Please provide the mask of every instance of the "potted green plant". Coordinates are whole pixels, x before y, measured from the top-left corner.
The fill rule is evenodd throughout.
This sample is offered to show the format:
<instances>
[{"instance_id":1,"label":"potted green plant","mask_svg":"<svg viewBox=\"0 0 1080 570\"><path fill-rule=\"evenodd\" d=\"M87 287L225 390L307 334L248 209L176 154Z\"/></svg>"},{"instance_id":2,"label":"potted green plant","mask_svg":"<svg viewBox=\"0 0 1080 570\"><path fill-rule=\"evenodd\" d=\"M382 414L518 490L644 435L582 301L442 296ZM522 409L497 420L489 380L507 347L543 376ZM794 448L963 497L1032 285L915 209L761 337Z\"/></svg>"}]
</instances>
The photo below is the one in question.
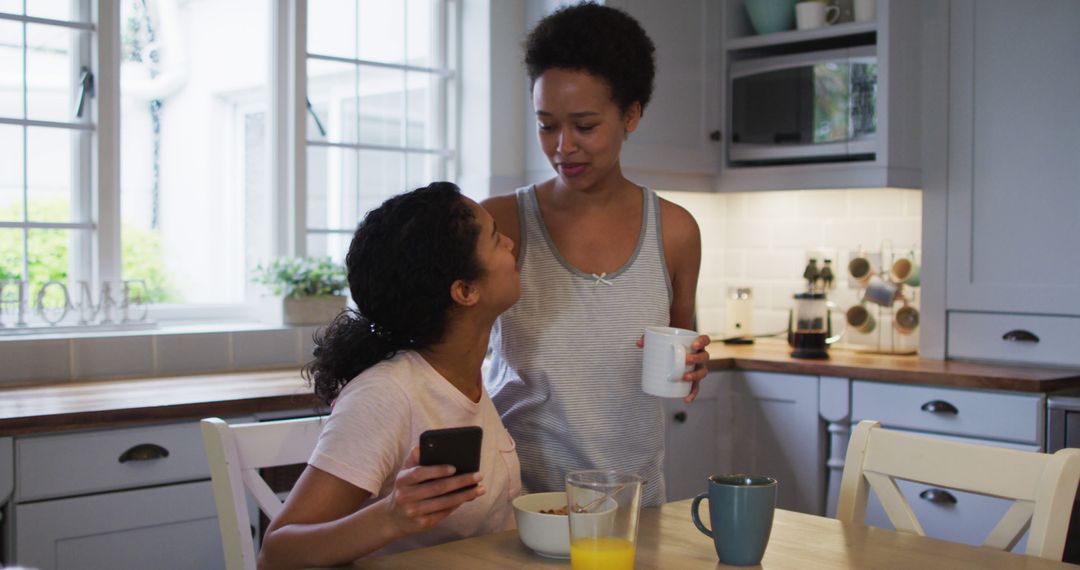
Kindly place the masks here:
<instances>
[{"instance_id":1,"label":"potted green plant","mask_svg":"<svg viewBox=\"0 0 1080 570\"><path fill-rule=\"evenodd\" d=\"M347 281L343 265L334 262L328 257L302 257L298 258L280 258L272 260L266 264L258 264L254 270L254 281L268 286L275 295L283 296L283 322L287 325L327 324L346 307L347 298L344 294L347 288Z\"/></svg>"}]
</instances>

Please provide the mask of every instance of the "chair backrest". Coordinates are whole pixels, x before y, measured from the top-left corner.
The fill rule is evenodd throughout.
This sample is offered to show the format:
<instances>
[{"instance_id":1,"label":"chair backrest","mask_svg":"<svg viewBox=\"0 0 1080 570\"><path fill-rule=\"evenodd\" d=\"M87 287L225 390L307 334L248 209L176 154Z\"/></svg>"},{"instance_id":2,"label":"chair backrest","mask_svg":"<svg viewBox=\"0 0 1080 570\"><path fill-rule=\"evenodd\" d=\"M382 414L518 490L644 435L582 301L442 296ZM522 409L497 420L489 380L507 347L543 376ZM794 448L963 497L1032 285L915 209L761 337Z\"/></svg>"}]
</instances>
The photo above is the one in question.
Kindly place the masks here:
<instances>
[{"instance_id":1,"label":"chair backrest","mask_svg":"<svg viewBox=\"0 0 1080 570\"><path fill-rule=\"evenodd\" d=\"M322 417L306 418L230 425L219 418L208 418L201 421L202 434L210 466L212 483L227 568L231 570L256 570L256 556L246 496L250 494L262 512L272 519L281 510L283 503L259 474L258 469L307 462L316 444L326 418Z\"/></svg>"},{"instance_id":2,"label":"chair backrest","mask_svg":"<svg viewBox=\"0 0 1080 570\"><path fill-rule=\"evenodd\" d=\"M1063 449L1053 455L937 439L881 428L879 421L861 421L853 432L848 448L840 489L837 519L864 525L870 489L877 494L889 519L897 530L924 535L922 527L896 484L897 479L941 486L1015 501L985 540L984 545L1003 550L1012 549L1030 526L1026 554L1061 561L1073 502L1080 476L1080 449Z\"/></svg>"}]
</instances>

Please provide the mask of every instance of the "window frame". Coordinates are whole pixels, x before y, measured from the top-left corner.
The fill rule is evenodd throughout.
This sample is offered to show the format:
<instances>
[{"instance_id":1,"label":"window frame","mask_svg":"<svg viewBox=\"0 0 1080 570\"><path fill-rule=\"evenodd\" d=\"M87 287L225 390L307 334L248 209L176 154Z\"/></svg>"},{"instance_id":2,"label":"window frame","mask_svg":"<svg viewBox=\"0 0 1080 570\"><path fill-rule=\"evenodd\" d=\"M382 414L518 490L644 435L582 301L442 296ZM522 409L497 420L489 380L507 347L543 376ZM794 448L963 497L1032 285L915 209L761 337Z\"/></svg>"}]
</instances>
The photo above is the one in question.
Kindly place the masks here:
<instances>
[{"instance_id":1,"label":"window frame","mask_svg":"<svg viewBox=\"0 0 1080 570\"><path fill-rule=\"evenodd\" d=\"M29 276L29 232L33 230L67 230L69 243L68 272L74 282L81 279L95 280L94 270L99 266L95 261L98 229L94 208L97 201L94 190L96 144L101 132L101 122L95 95L87 94L84 102L87 112L68 121L32 119L28 117L29 93L27 29L29 25L55 27L81 34L73 45L76 52L71 64L78 69L87 69L95 78L101 72L95 57L97 41L102 32L92 19L95 12L89 2L71 2L78 12L69 19L63 20L25 15L25 1L22 14L0 13L0 21L19 23L22 34L22 118L0 117L0 124L21 127L22 151L22 197L23 213L21 221L0 221L0 229L22 230L22 262L21 272L23 280ZM65 222L33 222L29 220L28 135L30 129L56 129L72 133L83 132L78 142L72 142L72 158L69 197L69 219Z\"/></svg>"},{"instance_id":2,"label":"window frame","mask_svg":"<svg viewBox=\"0 0 1080 570\"><path fill-rule=\"evenodd\" d=\"M88 236L71 246L72 274L89 281L95 299L102 282L120 283L122 279L120 157L120 70L122 54L120 4L110 0L71 0L83 22L67 22L68 26L88 31L80 43L80 63L88 63L95 76L95 92L83 120L91 134L78 162L79 191L77 201L73 192L72 217L82 222L44 225L82 230L74 233ZM328 230L307 228L306 156L309 145L306 131L307 109L306 62L307 0L272 3L271 13L267 164L273 224L271 252L278 256L305 256L308 237L314 233L352 233L354 229ZM345 145L351 148L372 148L410 154L435 154L442 158L438 177L455 181L460 167L458 147L460 20L461 0L436 0L433 16L435 52L441 55L438 69L319 56L324 59L410 71L438 72L440 108L431 124L437 131L438 149L407 147L407 138L401 147L384 147L380 145ZM256 321L268 316L265 301L245 295L244 302L228 304L159 304L148 306L148 319L164 324ZM66 25L63 21L20 15L3 15L0 19ZM342 146L338 143L319 143L326 146ZM12 124L11 120L0 119L1 124ZM407 112L402 118L407 129ZM12 224L0 222L0 229ZM80 212L75 217L76 202ZM26 262L24 237L24 272Z\"/></svg>"},{"instance_id":3,"label":"window frame","mask_svg":"<svg viewBox=\"0 0 1080 570\"><path fill-rule=\"evenodd\" d=\"M291 68L292 74L291 108L294 114L290 126L293 131L291 156L298 167L287 180L291 185L295 215L291 219L289 250L296 256L306 255L308 238L313 235L351 235L356 228L315 228L307 226L306 157L309 148L314 147L395 152L402 157L402 180L407 179L405 171L410 156L437 156L442 158L436 178L456 181L460 162L457 150L458 135L457 131L458 95L460 91L458 50L460 13L460 0L436 0L433 20L435 28L432 40L436 47L435 52L442 55L433 68L311 53L306 50L307 14L308 0L297 0L292 3L297 11L293 16L292 40L289 44L295 63ZM407 137L403 137L401 145L389 145L309 140L307 136L307 75L306 62L310 59L354 65L358 68L372 67L406 72L427 73L437 78L439 98L442 102L438 115L432 119L438 146L433 148L409 146ZM408 129L408 104L407 89L403 89L402 129Z\"/></svg>"}]
</instances>

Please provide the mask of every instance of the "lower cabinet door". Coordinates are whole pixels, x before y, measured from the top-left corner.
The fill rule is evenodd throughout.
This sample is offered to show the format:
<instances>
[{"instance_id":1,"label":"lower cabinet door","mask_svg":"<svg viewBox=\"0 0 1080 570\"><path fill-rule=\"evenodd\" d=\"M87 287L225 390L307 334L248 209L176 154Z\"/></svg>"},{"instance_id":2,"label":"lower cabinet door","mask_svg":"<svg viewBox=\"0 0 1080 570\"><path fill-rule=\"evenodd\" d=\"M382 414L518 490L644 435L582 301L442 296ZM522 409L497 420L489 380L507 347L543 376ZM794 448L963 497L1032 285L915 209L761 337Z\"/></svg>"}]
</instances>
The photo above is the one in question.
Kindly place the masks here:
<instances>
[{"instance_id":1,"label":"lower cabinet door","mask_svg":"<svg viewBox=\"0 0 1080 570\"><path fill-rule=\"evenodd\" d=\"M224 560L215 506L210 481L204 481L145 489L101 494L16 505L16 561L19 565L45 570L140 570L152 568L158 570L203 570L224 569Z\"/></svg>"},{"instance_id":2,"label":"lower cabinet door","mask_svg":"<svg viewBox=\"0 0 1080 570\"><path fill-rule=\"evenodd\" d=\"M713 372L702 383L698 397L690 404L686 404L680 399L662 399L665 421L665 464L664 468L667 500L674 501L690 498L707 489L707 478L717 472L717 432L716 394L720 384L719 373Z\"/></svg>"},{"instance_id":3,"label":"lower cabinet door","mask_svg":"<svg viewBox=\"0 0 1080 570\"><path fill-rule=\"evenodd\" d=\"M975 545L981 545L1014 502L1012 501L908 481L897 481L899 487L927 536L944 540ZM872 492L868 501L866 521L868 525L889 529L894 529L876 494ZM1039 447L953 437L940 437L943 439L1030 451L1040 451ZM1027 532L1011 551L1022 554L1026 548Z\"/></svg>"},{"instance_id":4,"label":"lower cabinet door","mask_svg":"<svg viewBox=\"0 0 1080 570\"><path fill-rule=\"evenodd\" d=\"M824 428L819 416L819 377L777 373L743 371L732 373L730 400L731 427L731 472L774 477L778 482L776 507L810 514L823 515L826 490L825 467L825 452L826 444Z\"/></svg>"}]
</instances>

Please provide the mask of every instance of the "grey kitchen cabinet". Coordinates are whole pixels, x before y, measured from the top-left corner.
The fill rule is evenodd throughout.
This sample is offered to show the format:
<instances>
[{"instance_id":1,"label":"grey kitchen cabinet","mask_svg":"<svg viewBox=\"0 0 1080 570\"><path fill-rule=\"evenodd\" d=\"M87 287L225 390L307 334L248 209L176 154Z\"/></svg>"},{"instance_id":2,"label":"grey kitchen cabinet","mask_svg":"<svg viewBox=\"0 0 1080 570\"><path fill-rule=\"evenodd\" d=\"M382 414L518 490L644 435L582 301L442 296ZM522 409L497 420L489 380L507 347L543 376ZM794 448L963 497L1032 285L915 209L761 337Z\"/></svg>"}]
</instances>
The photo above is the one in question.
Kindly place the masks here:
<instances>
[{"instance_id":1,"label":"grey kitchen cabinet","mask_svg":"<svg viewBox=\"0 0 1080 570\"><path fill-rule=\"evenodd\" d=\"M125 569L200 570L225 569L215 505L209 480L152 488L98 494L15 505L17 560L20 564L44 570L110 570Z\"/></svg>"},{"instance_id":2,"label":"grey kitchen cabinet","mask_svg":"<svg viewBox=\"0 0 1080 570\"><path fill-rule=\"evenodd\" d=\"M986 390L971 390L854 380L851 384L851 424L864 420L878 420L885 427L913 432L932 437L968 443L1032 451L1044 450L1045 396ZM967 544L981 544L1011 505L1010 501L902 480L898 484L928 536ZM872 494L867 511L866 524L889 529L893 528L876 496ZM1026 543L1026 536L1013 550L1021 553Z\"/></svg>"},{"instance_id":3,"label":"grey kitchen cabinet","mask_svg":"<svg viewBox=\"0 0 1080 570\"><path fill-rule=\"evenodd\" d=\"M690 498L706 490L708 476L718 473L718 438L724 433L719 430L717 409L719 392L726 378L726 373L712 372L701 382L699 396L690 404L685 404L682 399L670 398L662 399L665 418L665 462L664 466L667 500L674 501Z\"/></svg>"},{"instance_id":4,"label":"grey kitchen cabinet","mask_svg":"<svg viewBox=\"0 0 1080 570\"><path fill-rule=\"evenodd\" d=\"M721 6L713 0L669 0L661 3L651 0L607 0L605 4L625 10L639 21L655 44L657 70L652 98L637 129L623 145L621 164L626 175L637 183L667 190L713 190L721 161L720 138L721 118L721 73L719 65L721 54Z\"/></svg>"},{"instance_id":5,"label":"grey kitchen cabinet","mask_svg":"<svg viewBox=\"0 0 1080 570\"><path fill-rule=\"evenodd\" d=\"M14 479L14 464L13 441L11 437L2 437L0 441L0 566L11 563L11 547L13 526L11 522L12 505L11 500L13 495Z\"/></svg>"},{"instance_id":6,"label":"grey kitchen cabinet","mask_svg":"<svg viewBox=\"0 0 1080 570\"><path fill-rule=\"evenodd\" d=\"M730 445L730 469L735 472L770 476L778 480L777 507L812 514L823 514L826 488L825 454L827 445L822 422L819 416L819 378L814 376L748 371L730 372L729 393L720 397L727 399L727 406L720 407L728 418Z\"/></svg>"},{"instance_id":7,"label":"grey kitchen cabinet","mask_svg":"<svg viewBox=\"0 0 1080 570\"><path fill-rule=\"evenodd\" d=\"M183 423L14 437L15 474L12 519L14 540L13 563L42 570L154 568L163 569L209 569L225 567L207 461L197 421Z\"/></svg>"},{"instance_id":8,"label":"grey kitchen cabinet","mask_svg":"<svg viewBox=\"0 0 1080 570\"><path fill-rule=\"evenodd\" d=\"M1074 349L1080 318L1080 250L1074 246L1080 227L1080 79L1080 3L1070 0L1046 0L1034 6L1009 0L952 0L949 9L948 92L948 151L947 276L945 305L949 319L949 356L1067 364L1079 364ZM981 330L987 338L979 343L963 341Z\"/></svg>"},{"instance_id":9,"label":"grey kitchen cabinet","mask_svg":"<svg viewBox=\"0 0 1080 570\"><path fill-rule=\"evenodd\" d=\"M811 30L793 30L760 35L755 32L746 14L744 0L722 0L723 42L721 64L726 83L728 71L736 62L779 56L787 56L852 47L874 48L877 64L875 152L873 160L820 162L748 166L722 161L717 188L725 192L789 189L874 188L885 187L921 188L922 132L920 124L922 57L919 47L924 20L929 17L925 7L939 0L876 0L876 20L864 22L845 21ZM724 130L730 134L730 117L725 117ZM730 98L724 97L724 114L728 112ZM725 134L724 145L731 140Z\"/></svg>"}]
</instances>

